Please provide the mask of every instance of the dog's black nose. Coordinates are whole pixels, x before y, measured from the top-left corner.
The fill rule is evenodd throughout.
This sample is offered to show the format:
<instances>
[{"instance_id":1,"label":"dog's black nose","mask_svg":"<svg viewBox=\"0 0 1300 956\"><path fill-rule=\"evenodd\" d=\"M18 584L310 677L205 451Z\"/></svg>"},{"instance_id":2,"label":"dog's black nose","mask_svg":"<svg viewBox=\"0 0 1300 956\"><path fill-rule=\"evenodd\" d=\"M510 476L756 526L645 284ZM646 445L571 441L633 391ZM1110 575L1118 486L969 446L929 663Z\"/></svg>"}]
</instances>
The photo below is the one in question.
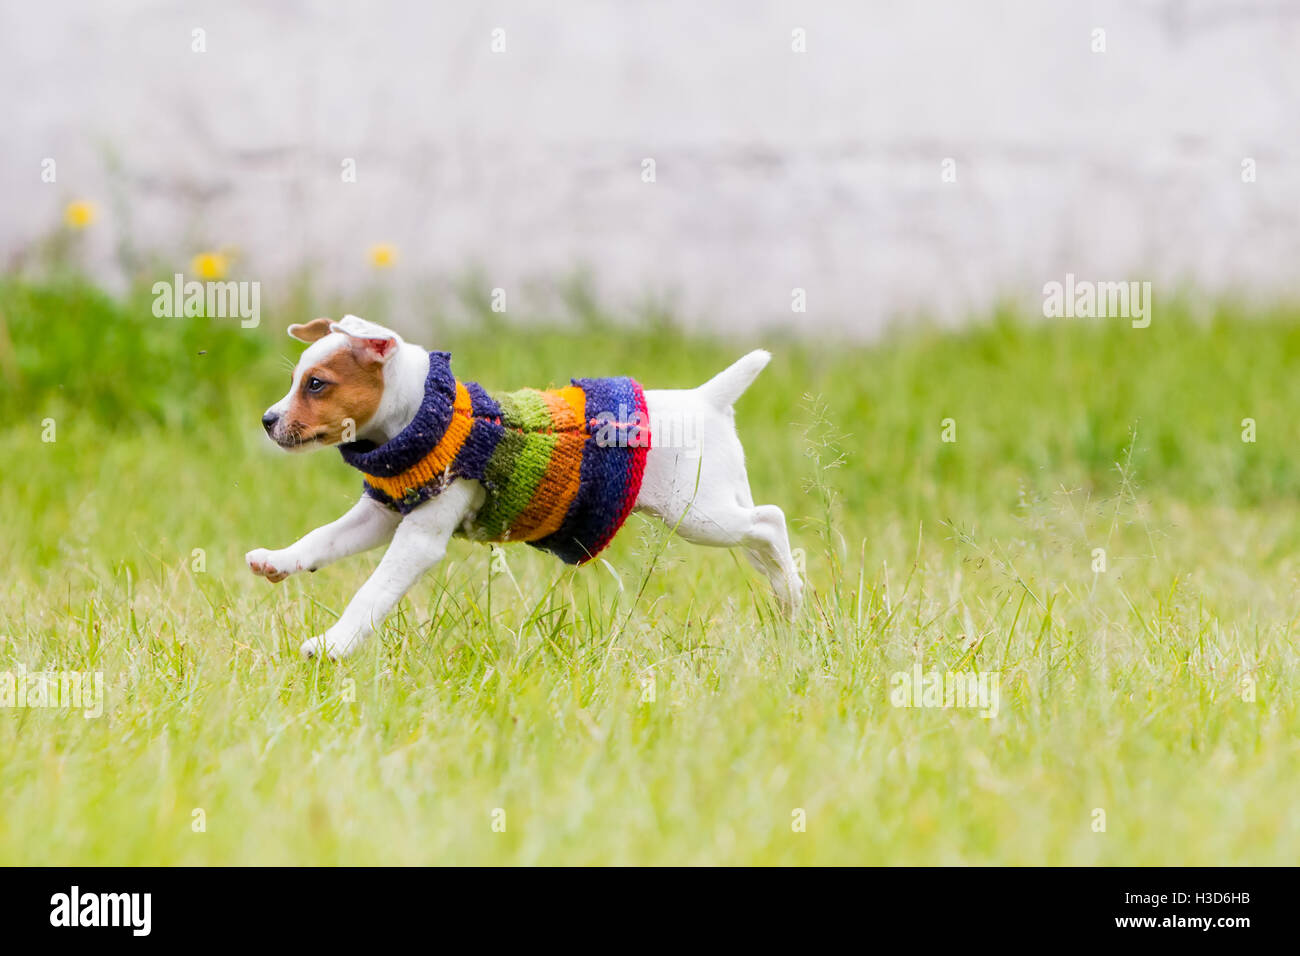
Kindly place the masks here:
<instances>
[{"instance_id":1,"label":"dog's black nose","mask_svg":"<svg viewBox=\"0 0 1300 956\"><path fill-rule=\"evenodd\" d=\"M269 433L278 421L279 419L279 415L272 411L268 411L263 415L261 420L265 430Z\"/></svg>"}]
</instances>

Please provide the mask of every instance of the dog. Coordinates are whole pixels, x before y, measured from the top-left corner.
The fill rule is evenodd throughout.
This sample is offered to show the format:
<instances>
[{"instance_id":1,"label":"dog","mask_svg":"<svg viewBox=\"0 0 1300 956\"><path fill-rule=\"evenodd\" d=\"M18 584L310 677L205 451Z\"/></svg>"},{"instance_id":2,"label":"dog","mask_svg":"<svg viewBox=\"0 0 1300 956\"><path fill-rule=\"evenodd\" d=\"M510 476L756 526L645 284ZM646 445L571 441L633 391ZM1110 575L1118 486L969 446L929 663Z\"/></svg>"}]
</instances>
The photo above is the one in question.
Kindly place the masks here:
<instances>
[{"instance_id":1,"label":"dog","mask_svg":"<svg viewBox=\"0 0 1300 956\"><path fill-rule=\"evenodd\" d=\"M754 505L732 406L771 360L768 351L754 350L698 388L679 390L644 390L631 379L586 379L555 391L524 390L494 397L479 386L452 377L448 353L427 351L384 327L349 314L339 321L322 318L288 327L289 336L307 344L296 365L288 393L265 412L261 423L273 443L291 453L335 445L365 476L363 496L347 513L280 550L249 550L245 560L253 573L273 583L388 543L379 565L328 631L301 644L302 656L341 659L360 647L413 585L442 559L453 534L484 540L525 540L578 565L593 558L631 510L653 515L686 540L699 545L740 548L769 581L779 606L792 619L801 606L802 585L790 548L784 513L777 505Z\"/></svg>"}]
</instances>

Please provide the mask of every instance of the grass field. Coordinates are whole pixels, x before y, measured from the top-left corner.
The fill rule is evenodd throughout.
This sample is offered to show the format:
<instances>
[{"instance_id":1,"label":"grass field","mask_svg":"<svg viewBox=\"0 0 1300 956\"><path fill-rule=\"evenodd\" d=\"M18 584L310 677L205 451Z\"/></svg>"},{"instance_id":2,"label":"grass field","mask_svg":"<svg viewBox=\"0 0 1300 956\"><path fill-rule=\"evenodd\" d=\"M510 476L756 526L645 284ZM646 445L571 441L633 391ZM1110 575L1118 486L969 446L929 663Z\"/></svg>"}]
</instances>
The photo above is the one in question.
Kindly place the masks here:
<instances>
[{"instance_id":1,"label":"grass field","mask_svg":"<svg viewBox=\"0 0 1300 956\"><path fill-rule=\"evenodd\" d=\"M379 639L339 666L299 661L298 643L326 628L379 558L375 553L272 586L244 568L245 550L281 546L346 510L360 484L334 452L289 457L267 446L257 416L285 390L296 346L282 328L311 315L288 308L249 331L228 320L154 320L145 302L111 300L79 284L33 285L0 284L0 669L103 672L104 713L13 707L0 711L0 863L684 863L1293 864L1300 855L1300 717L1295 700L1300 518L1300 314L1226 309L1196 317L1170 303L1141 331L1122 320L1036 322L991 315L962 332L912 331L870 346L692 339L659 320L631 332L588 319L507 327L477 337L430 314L416 340L454 352L458 373L496 387L549 384L573 375L632 374L653 387L693 386L757 343L776 357L736 409L756 500L781 505L807 565L808 608L792 627L775 616L762 578L730 552L697 550L635 516L600 565L575 570L523 546L505 551L509 571L490 575L490 551L464 542L406 599ZM997 674L999 712L892 706L891 674L922 667Z\"/></svg>"}]
</instances>

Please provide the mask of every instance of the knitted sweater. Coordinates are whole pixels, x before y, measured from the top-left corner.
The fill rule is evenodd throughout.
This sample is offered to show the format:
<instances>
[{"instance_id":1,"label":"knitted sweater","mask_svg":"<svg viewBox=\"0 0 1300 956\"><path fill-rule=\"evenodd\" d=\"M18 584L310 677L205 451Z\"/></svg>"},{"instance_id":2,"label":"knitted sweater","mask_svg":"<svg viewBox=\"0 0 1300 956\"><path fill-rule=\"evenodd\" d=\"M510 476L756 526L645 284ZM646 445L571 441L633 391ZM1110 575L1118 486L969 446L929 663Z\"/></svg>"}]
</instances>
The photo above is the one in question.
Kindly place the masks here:
<instances>
[{"instance_id":1,"label":"knitted sweater","mask_svg":"<svg viewBox=\"0 0 1300 956\"><path fill-rule=\"evenodd\" d=\"M574 564L583 564L604 549L630 513L640 488L651 433L642 386L630 378L573 379L571 386L549 391L530 389L492 395L476 383L459 381L451 372L449 352L431 352L423 402L409 426L381 446L359 441L339 446L344 460L364 473L364 493L404 515L460 477L482 482L487 499L463 533L479 541L524 541Z\"/></svg>"}]
</instances>

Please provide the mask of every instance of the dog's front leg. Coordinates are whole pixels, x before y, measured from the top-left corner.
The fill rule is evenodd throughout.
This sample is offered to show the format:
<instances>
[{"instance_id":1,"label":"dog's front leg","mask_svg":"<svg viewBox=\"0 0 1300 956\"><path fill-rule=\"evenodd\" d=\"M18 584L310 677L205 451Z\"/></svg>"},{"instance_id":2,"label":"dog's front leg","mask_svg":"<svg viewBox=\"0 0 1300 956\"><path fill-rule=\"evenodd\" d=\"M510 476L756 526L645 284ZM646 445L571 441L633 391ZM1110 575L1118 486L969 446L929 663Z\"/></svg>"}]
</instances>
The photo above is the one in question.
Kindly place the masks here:
<instances>
[{"instance_id":1,"label":"dog's front leg","mask_svg":"<svg viewBox=\"0 0 1300 956\"><path fill-rule=\"evenodd\" d=\"M342 558L368 550L391 540L400 521L400 516L371 498L363 496L349 511L335 521L314 530L286 548L275 550L260 548L246 553L246 561L253 573L276 583L299 571L313 571Z\"/></svg>"},{"instance_id":2,"label":"dog's front leg","mask_svg":"<svg viewBox=\"0 0 1300 956\"><path fill-rule=\"evenodd\" d=\"M379 627L393 608L422 575L442 559L449 539L467 516L481 504L483 492L477 482L457 481L403 518L394 535L392 543L377 568L349 603L341 617L324 635L310 639L301 646L302 655L309 658L322 653L336 660L352 652Z\"/></svg>"}]
</instances>

